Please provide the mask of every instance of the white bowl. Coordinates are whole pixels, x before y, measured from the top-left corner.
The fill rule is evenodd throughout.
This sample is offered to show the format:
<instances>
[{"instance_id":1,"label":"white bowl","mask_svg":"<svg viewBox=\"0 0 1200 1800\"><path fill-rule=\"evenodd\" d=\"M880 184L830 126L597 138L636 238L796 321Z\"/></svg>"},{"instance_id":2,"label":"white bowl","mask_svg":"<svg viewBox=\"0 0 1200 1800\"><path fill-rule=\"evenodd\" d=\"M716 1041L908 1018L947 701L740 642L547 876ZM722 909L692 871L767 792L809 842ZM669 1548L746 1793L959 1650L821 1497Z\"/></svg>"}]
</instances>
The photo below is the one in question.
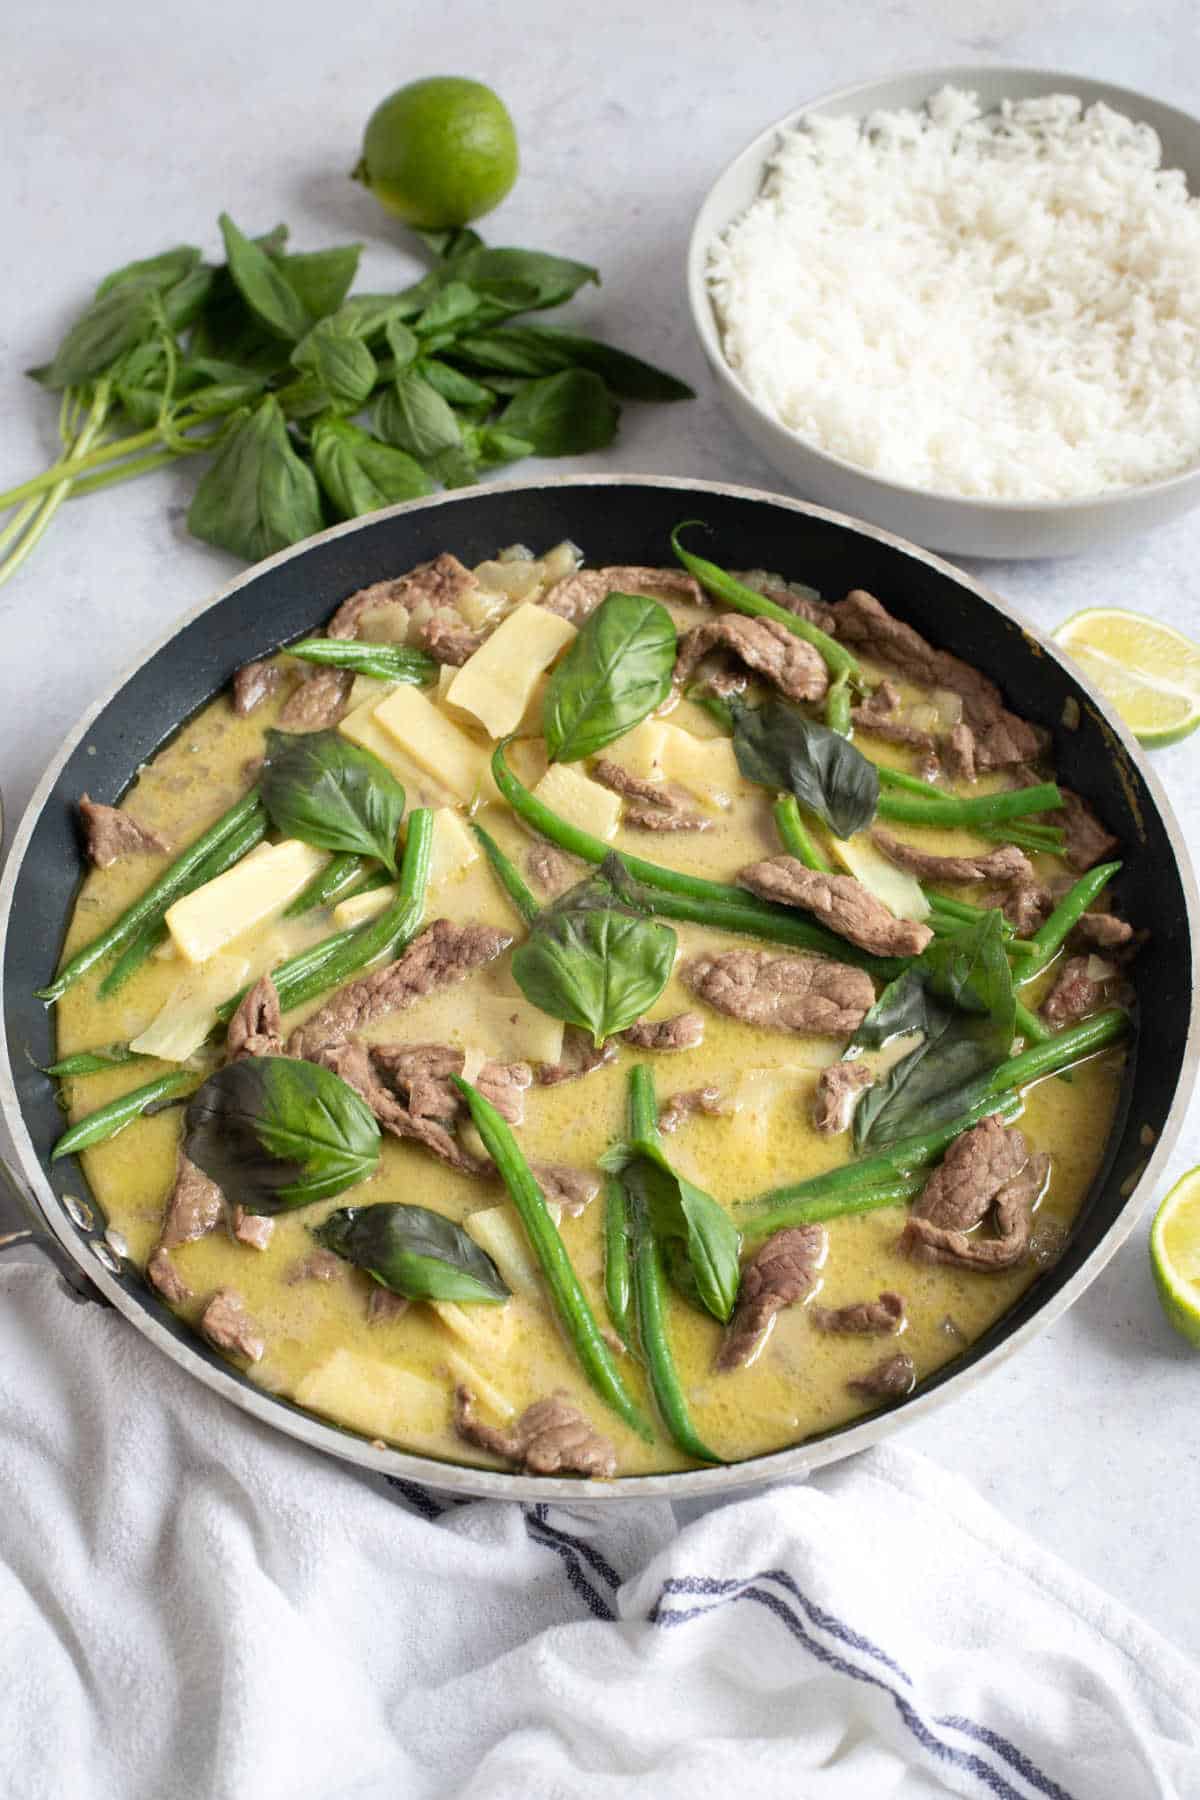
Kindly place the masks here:
<instances>
[{"instance_id":1,"label":"white bowl","mask_svg":"<svg viewBox=\"0 0 1200 1800\"><path fill-rule=\"evenodd\" d=\"M1177 516L1200 503L1200 463L1166 479L1088 499L1045 502L993 501L954 497L887 480L798 438L751 397L726 361L706 279L708 246L756 199L779 133L811 114L863 116L879 108L918 108L944 84L975 92L986 111L1003 100L1068 93L1088 104L1099 101L1154 128L1162 142L1164 166L1183 169L1191 192L1200 192L1200 120L1131 90L1069 74L1029 68L956 66L928 69L848 88L808 103L767 127L723 170L699 209L689 243L686 280L693 322L725 404L739 426L792 488L804 497L944 551L972 556L1013 558L1061 555L1092 549Z\"/></svg>"}]
</instances>

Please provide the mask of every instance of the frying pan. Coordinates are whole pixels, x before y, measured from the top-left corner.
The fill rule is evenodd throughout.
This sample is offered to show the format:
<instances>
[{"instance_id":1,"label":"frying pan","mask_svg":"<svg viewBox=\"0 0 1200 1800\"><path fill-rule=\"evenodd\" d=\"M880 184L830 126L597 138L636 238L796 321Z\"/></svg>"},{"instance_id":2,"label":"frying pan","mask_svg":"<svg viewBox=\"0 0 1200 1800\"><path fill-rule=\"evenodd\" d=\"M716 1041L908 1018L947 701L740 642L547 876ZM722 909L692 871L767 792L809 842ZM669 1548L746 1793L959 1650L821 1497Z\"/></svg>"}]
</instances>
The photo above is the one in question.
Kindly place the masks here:
<instances>
[{"instance_id":1,"label":"frying pan","mask_svg":"<svg viewBox=\"0 0 1200 1800\"><path fill-rule=\"evenodd\" d=\"M0 1103L19 1161L0 1194L0 1245L31 1242L53 1258L74 1294L116 1307L134 1327L198 1381L275 1428L348 1462L457 1493L521 1500L713 1497L762 1480L795 1476L869 1445L970 1385L1056 1319L1084 1291L1127 1236L1171 1149L1193 1084L1199 1033L1190 918L1196 915L1196 890L1184 843L1165 798L1132 739L1061 654L984 587L942 560L876 528L811 505L743 488L659 478L585 475L535 484L505 484L403 505L330 530L244 573L175 628L84 716L51 763L19 824L0 890L0 939L6 1027L0 1051ZM314 629L354 590L451 549L470 565L517 541L541 549L572 538L594 563L666 563L670 529L691 516L714 527L713 553L725 566L776 568L833 596L864 586L933 641L976 664L999 681L1015 711L1051 729L1059 777L1090 800L1122 841L1125 863L1115 891L1120 908L1151 934L1136 964L1141 1024L1104 1161L1063 1257L1036 1280L1010 1312L901 1406L768 1456L716 1468L597 1484L477 1470L377 1445L259 1390L182 1325L104 1238L105 1223L74 1160L48 1161L62 1122L50 1083L35 1066L53 1061L53 1018L33 996L55 967L80 877L75 804L82 790L110 803L189 716L223 689L238 666ZM1064 727L1064 704L1075 699L1079 725Z\"/></svg>"}]
</instances>

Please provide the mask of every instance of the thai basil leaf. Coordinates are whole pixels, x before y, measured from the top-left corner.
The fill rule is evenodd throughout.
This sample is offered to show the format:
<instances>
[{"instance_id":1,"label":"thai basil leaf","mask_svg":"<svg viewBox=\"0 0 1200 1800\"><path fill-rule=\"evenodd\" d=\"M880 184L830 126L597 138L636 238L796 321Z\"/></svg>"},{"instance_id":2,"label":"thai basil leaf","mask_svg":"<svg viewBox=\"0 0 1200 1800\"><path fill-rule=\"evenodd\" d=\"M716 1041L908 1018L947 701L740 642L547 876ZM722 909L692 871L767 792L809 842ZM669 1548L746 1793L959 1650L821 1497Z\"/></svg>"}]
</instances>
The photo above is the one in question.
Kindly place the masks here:
<instances>
[{"instance_id":1,"label":"thai basil leaf","mask_svg":"<svg viewBox=\"0 0 1200 1800\"><path fill-rule=\"evenodd\" d=\"M462 440L461 428L451 408L429 383L413 372L405 370L399 373L390 387L381 394L373 409L372 424L377 434L389 443L426 463L444 451L460 447Z\"/></svg>"},{"instance_id":2,"label":"thai basil leaf","mask_svg":"<svg viewBox=\"0 0 1200 1800\"><path fill-rule=\"evenodd\" d=\"M254 1213L275 1214L334 1196L372 1176L379 1161L380 1127L362 1097L331 1071L313 1063L285 1057L247 1057L227 1065L210 1077L191 1098L185 1117L184 1153L221 1188L228 1201Z\"/></svg>"},{"instance_id":3,"label":"thai basil leaf","mask_svg":"<svg viewBox=\"0 0 1200 1800\"><path fill-rule=\"evenodd\" d=\"M573 358L555 348L524 340L521 327L510 327L489 333L473 333L462 336L455 343L453 353L456 358L480 369L525 377L538 377L571 367Z\"/></svg>"},{"instance_id":4,"label":"thai basil leaf","mask_svg":"<svg viewBox=\"0 0 1200 1800\"><path fill-rule=\"evenodd\" d=\"M349 519L395 503L431 494L435 485L420 465L403 451L383 443L347 420L333 418L317 422L312 435L312 454L317 477L339 514Z\"/></svg>"},{"instance_id":5,"label":"thai basil leaf","mask_svg":"<svg viewBox=\"0 0 1200 1800\"><path fill-rule=\"evenodd\" d=\"M280 270L313 322L337 311L346 299L356 276L362 245L357 243L318 251L281 254L278 259Z\"/></svg>"},{"instance_id":6,"label":"thai basil leaf","mask_svg":"<svg viewBox=\"0 0 1200 1800\"><path fill-rule=\"evenodd\" d=\"M636 1208L643 1208L662 1252L669 1279L686 1300L725 1323L730 1319L736 1300L740 1277L738 1231L718 1201L674 1171L659 1146L649 1141L631 1145L617 1145L600 1159L602 1169L621 1178Z\"/></svg>"},{"instance_id":7,"label":"thai basil leaf","mask_svg":"<svg viewBox=\"0 0 1200 1800\"><path fill-rule=\"evenodd\" d=\"M600 376L586 370L572 369L529 381L501 413L499 424L504 430L531 442L539 455L550 456L578 454L606 447L615 438L620 411Z\"/></svg>"},{"instance_id":8,"label":"thai basil leaf","mask_svg":"<svg viewBox=\"0 0 1200 1800\"><path fill-rule=\"evenodd\" d=\"M432 357L423 357L417 366L417 373L451 406L462 408L479 408L485 415L497 404L492 390L473 380L448 364Z\"/></svg>"},{"instance_id":9,"label":"thai basil leaf","mask_svg":"<svg viewBox=\"0 0 1200 1800\"><path fill-rule=\"evenodd\" d=\"M394 361L393 375L411 366L418 356L420 349L420 344L414 332L397 317L388 320L385 329L385 339Z\"/></svg>"},{"instance_id":10,"label":"thai basil leaf","mask_svg":"<svg viewBox=\"0 0 1200 1800\"><path fill-rule=\"evenodd\" d=\"M95 298L100 299L118 287L147 283L162 291L174 286L201 263L201 251L193 246L179 245L150 258L133 261L112 272L102 280L95 290Z\"/></svg>"},{"instance_id":11,"label":"thai basil leaf","mask_svg":"<svg viewBox=\"0 0 1200 1800\"><path fill-rule=\"evenodd\" d=\"M543 709L543 729L550 761L572 762L592 754L626 733L662 703L670 691L678 644L674 624L665 606L653 599L613 592L589 616L569 650L550 676Z\"/></svg>"},{"instance_id":12,"label":"thai basil leaf","mask_svg":"<svg viewBox=\"0 0 1200 1800\"><path fill-rule=\"evenodd\" d=\"M850 1047L862 1050L878 1050L896 1037L926 1030L928 989L926 981L918 965L905 970L885 987L853 1036Z\"/></svg>"},{"instance_id":13,"label":"thai basil leaf","mask_svg":"<svg viewBox=\"0 0 1200 1800\"><path fill-rule=\"evenodd\" d=\"M333 729L295 735L270 731L267 735L267 761L260 780L261 799L273 826L283 834L332 852L361 854L381 861L392 873L396 872L396 841L405 806L404 790L380 759Z\"/></svg>"},{"instance_id":14,"label":"thai basil leaf","mask_svg":"<svg viewBox=\"0 0 1200 1800\"><path fill-rule=\"evenodd\" d=\"M360 339L339 329L331 319L320 319L296 347L291 358L293 365L319 381L335 407L350 412L356 411L365 404L377 380L377 364L371 352Z\"/></svg>"},{"instance_id":15,"label":"thai basil leaf","mask_svg":"<svg viewBox=\"0 0 1200 1800\"><path fill-rule=\"evenodd\" d=\"M267 396L237 425L197 487L188 515L188 526L193 535L254 562L320 530L323 524L319 490L311 470L303 463L292 448L281 409L273 396Z\"/></svg>"},{"instance_id":16,"label":"thai basil leaf","mask_svg":"<svg viewBox=\"0 0 1200 1800\"><path fill-rule=\"evenodd\" d=\"M176 333L186 331L200 315L207 303L216 281L217 270L202 264L194 268L160 295L167 325Z\"/></svg>"},{"instance_id":17,"label":"thai basil leaf","mask_svg":"<svg viewBox=\"0 0 1200 1800\"><path fill-rule=\"evenodd\" d=\"M504 311L537 310L556 306L571 298L585 283L601 281L598 272L590 266L533 250L479 247L457 256L436 273L445 276L438 286L450 278L469 285Z\"/></svg>"},{"instance_id":18,"label":"thai basil leaf","mask_svg":"<svg viewBox=\"0 0 1200 1800\"><path fill-rule=\"evenodd\" d=\"M101 375L129 351L154 335L162 318L157 287L149 280L122 282L94 300L67 333L46 370L38 375L47 387L58 389L78 385Z\"/></svg>"},{"instance_id":19,"label":"thai basil leaf","mask_svg":"<svg viewBox=\"0 0 1200 1800\"><path fill-rule=\"evenodd\" d=\"M266 377L247 375L242 381L222 383L216 382L185 393L187 413L201 418L226 415L251 404L261 395L266 385Z\"/></svg>"},{"instance_id":20,"label":"thai basil leaf","mask_svg":"<svg viewBox=\"0 0 1200 1800\"><path fill-rule=\"evenodd\" d=\"M286 419L296 421L303 421L321 417L331 412L332 408L331 398L321 381L312 375L301 375L286 385L275 389L274 396Z\"/></svg>"},{"instance_id":21,"label":"thai basil leaf","mask_svg":"<svg viewBox=\"0 0 1200 1800\"><path fill-rule=\"evenodd\" d=\"M511 971L525 998L540 1009L590 1032L596 1046L635 1022L661 996L672 973L677 947L676 933L669 927L614 905L572 907L564 899L538 916L527 939L512 953Z\"/></svg>"},{"instance_id":22,"label":"thai basil leaf","mask_svg":"<svg viewBox=\"0 0 1200 1800\"><path fill-rule=\"evenodd\" d=\"M871 823L879 798L879 775L875 765L838 733L810 720L793 704L773 696L756 708L731 701L734 723L733 744L739 768L744 777L768 788L792 792L801 804L816 813L839 838L847 838Z\"/></svg>"},{"instance_id":23,"label":"thai basil leaf","mask_svg":"<svg viewBox=\"0 0 1200 1800\"><path fill-rule=\"evenodd\" d=\"M447 489L456 489L472 485L478 481L481 465L471 428L463 432L463 442L459 445L448 448L425 460L425 465L431 475Z\"/></svg>"},{"instance_id":24,"label":"thai basil leaf","mask_svg":"<svg viewBox=\"0 0 1200 1800\"><path fill-rule=\"evenodd\" d=\"M380 1285L411 1300L462 1303L502 1304L511 1294L492 1260L461 1227L437 1212L418 1205L384 1202L366 1206L343 1208L332 1213L312 1234L322 1246L368 1272Z\"/></svg>"},{"instance_id":25,"label":"thai basil leaf","mask_svg":"<svg viewBox=\"0 0 1200 1800\"><path fill-rule=\"evenodd\" d=\"M466 282L455 279L447 282L430 303L413 322L413 330L422 336L427 336L447 330L459 331L465 323L478 315L481 304L480 297Z\"/></svg>"},{"instance_id":26,"label":"thai basil leaf","mask_svg":"<svg viewBox=\"0 0 1200 1800\"><path fill-rule=\"evenodd\" d=\"M694 398L694 391L682 381L628 353L597 340L556 327L536 323L506 326L491 333L466 336L456 345L455 354L477 366L520 375L541 375L572 367L587 369L602 377L610 392L623 398L655 402Z\"/></svg>"},{"instance_id":27,"label":"thai basil leaf","mask_svg":"<svg viewBox=\"0 0 1200 1800\"><path fill-rule=\"evenodd\" d=\"M452 261L472 250L483 247L483 241L479 234L470 227L454 227L443 230L430 230L413 227L413 233L435 257L444 262Z\"/></svg>"},{"instance_id":28,"label":"thai basil leaf","mask_svg":"<svg viewBox=\"0 0 1200 1800\"><path fill-rule=\"evenodd\" d=\"M534 453L534 446L527 440L517 437L499 428L484 425L478 434L478 457L483 466L492 467L522 459Z\"/></svg>"},{"instance_id":29,"label":"thai basil leaf","mask_svg":"<svg viewBox=\"0 0 1200 1800\"><path fill-rule=\"evenodd\" d=\"M338 328L368 343L383 338L389 324L399 319L402 309L394 295L351 295L329 317Z\"/></svg>"},{"instance_id":30,"label":"thai basil leaf","mask_svg":"<svg viewBox=\"0 0 1200 1800\"><path fill-rule=\"evenodd\" d=\"M244 235L227 214L221 213L219 221L224 239L229 273L238 291L256 318L276 336L295 343L305 336L314 318L278 261L258 244Z\"/></svg>"}]
</instances>

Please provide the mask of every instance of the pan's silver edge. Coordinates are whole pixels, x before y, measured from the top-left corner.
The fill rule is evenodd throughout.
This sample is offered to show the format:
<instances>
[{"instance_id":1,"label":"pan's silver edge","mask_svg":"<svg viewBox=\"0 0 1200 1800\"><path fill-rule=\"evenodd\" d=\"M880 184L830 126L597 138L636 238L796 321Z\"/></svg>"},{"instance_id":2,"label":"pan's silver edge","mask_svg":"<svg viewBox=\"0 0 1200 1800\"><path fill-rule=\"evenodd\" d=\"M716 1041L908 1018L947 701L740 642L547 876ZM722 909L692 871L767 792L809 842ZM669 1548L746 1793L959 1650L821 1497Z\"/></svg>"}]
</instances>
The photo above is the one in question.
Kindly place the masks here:
<instances>
[{"instance_id":1,"label":"pan's silver edge","mask_svg":"<svg viewBox=\"0 0 1200 1800\"><path fill-rule=\"evenodd\" d=\"M20 1110L5 1037L0 1036L0 1109L36 1204L62 1248L119 1312L176 1364L252 1416L316 1448L376 1473L422 1483L446 1492L512 1501L715 1497L747 1486L802 1477L811 1470L859 1451L942 1406L953 1394L990 1374L1056 1321L1090 1285L1129 1236L1175 1145L1200 1064L1200 985L1193 979L1184 1057L1166 1123L1121 1213L1071 1280L984 1358L892 1411L881 1412L824 1440L716 1469L626 1478L610 1483L524 1476L444 1463L389 1447L381 1449L270 1396L174 1337L98 1259L87 1256L42 1169ZM1200 917L1200 898L1187 846L1169 801L1134 738L1073 662L1004 599L950 562L895 535L838 512L763 490L731 484L640 474L586 474L539 481L488 484L488 494L550 489L640 486L744 499L843 525L944 573L1006 617L1078 683L1142 777L1160 813L1180 871L1192 928ZM0 885L0 969L4 964L15 886L29 838L62 768L101 711L143 665L193 621L269 569L279 567L313 547L392 517L477 498L478 490L461 490L399 505L332 528L246 570L174 623L92 705L67 735L30 799L17 828Z\"/></svg>"}]
</instances>

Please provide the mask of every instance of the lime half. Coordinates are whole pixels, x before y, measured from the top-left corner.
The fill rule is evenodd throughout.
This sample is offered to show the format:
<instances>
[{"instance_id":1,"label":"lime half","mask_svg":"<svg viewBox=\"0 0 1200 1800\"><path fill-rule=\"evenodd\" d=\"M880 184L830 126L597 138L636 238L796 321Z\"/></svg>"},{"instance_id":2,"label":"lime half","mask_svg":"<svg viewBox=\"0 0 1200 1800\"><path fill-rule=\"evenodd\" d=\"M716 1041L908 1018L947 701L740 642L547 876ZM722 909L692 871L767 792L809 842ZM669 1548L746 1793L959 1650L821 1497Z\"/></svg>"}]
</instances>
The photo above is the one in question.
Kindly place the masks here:
<instances>
[{"instance_id":1,"label":"lime half","mask_svg":"<svg viewBox=\"0 0 1200 1800\"><path fill-rule=\"evenodd\" d=\"M386 208L410 225L424 230L460 227L494 209L511 189L518 172L517 140L512 120L501 99L487 86L465 78L439 76L416 81L394 92L377 107L366 127L362 156L354 174Z\"/></svg>"},{"instance_id":2,"label":"lime half","mask_svg":"<svg viewBox=\"0 0 1200 1800\"><path fill-rule=\"evenodd\" d=\"M1196 1347L1200 1349L1200 1169L1199 1165L1186 1173L1169 1192L1155 1216L1150 1237L1150 1255L1154 1275L1163 1307L1170 1322Z\"/></svg>"},{"instance_id":3,"label":"lime half","mask_svg":"<svg viewBox=\"0 0 1200 1800\"><path fill-rule=\"evenodd\" d=\"M1152 747L1172 744L1191 734L1200 722L1200 646L1160 620L1120 608L1091 608L1077 613L1054 631L1055 640L1068 650L1142 743Z\"/></svg>"}]
</instances>

